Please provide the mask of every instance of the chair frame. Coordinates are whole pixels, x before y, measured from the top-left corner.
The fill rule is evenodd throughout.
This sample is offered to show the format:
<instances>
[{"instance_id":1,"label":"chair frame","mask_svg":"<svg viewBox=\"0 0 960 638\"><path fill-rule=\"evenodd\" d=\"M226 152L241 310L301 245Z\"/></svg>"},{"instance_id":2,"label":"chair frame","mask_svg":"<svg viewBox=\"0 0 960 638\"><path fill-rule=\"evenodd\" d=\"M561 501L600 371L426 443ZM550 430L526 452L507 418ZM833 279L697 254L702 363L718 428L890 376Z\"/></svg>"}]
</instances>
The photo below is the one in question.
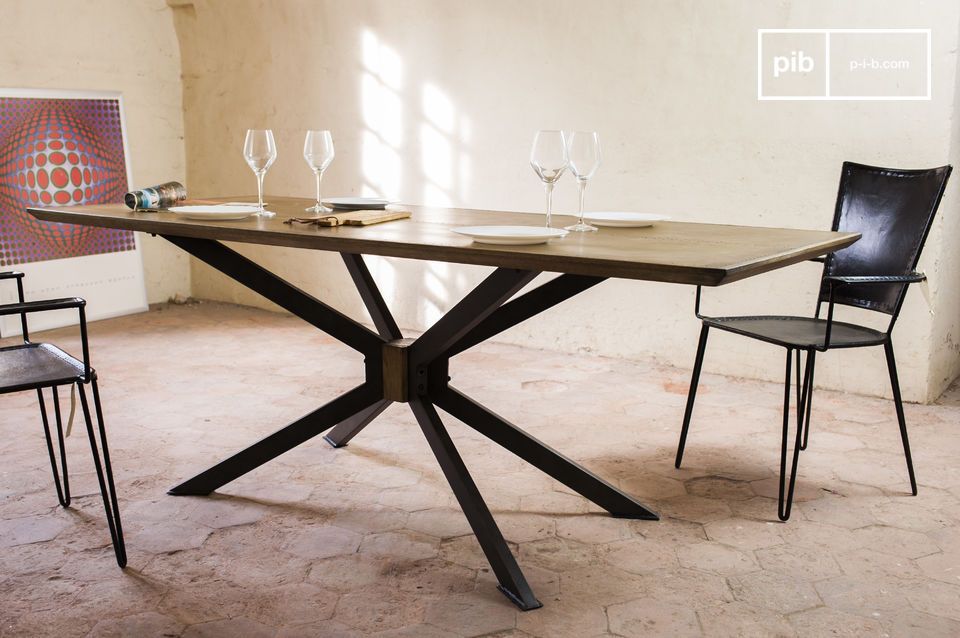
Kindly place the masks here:
<instances>
[{"instance_id":1,"label":"chair frame","mask_svg":"<svg viewBox=\"0 0 960 638\"><path fill-rule=\"evenodd\" d=\"M883 345L912 494L918 493L891 334L900 313L909 285L924 281L927 276L915 270L921 254L919 248L911 259L910 272L903 274L856 276L828 275L834 254L810 260L824 264L814 318L819 320L824 301L827 305L823 345L802 347L756 335L742 335L786 348L786 359L778 502L778 519L786 522L791 515L800 450L805 450L808 446L816 354L833 349L864 347ZM902 284L892 311L888 312L890 320L878 343L865 344L833 345L830 340L834 321L835 293L849 285L877 285ZM707 322L715 318L701 314L701 286L696 286L695 315L702 323L698 346L674 466L680 468L688 434L710 328ZM789 476L787 474L791 393L791 376L794 363L796 379L797 423ZM924 245L943 196L952 168L946 166L946 172L922 231L919 247ZM844 162L844 175L850 167L903 175L922 173L927 171L896 170ZM832 229L836 231L841 221L844 183L842 179ZM807 356L801 381L801 356L804 352ZM877 312L885 312L872 308L865 308Z\"/></svg>"},{"instance_id":2,"label":"chair frame","mask_svg":"<svg viewBox=\"0 0 960 638\"><path fill-rule=\"evenodd\" d=\"M18 303L0 304L0 316L20 314L23 344L3 349L18 348L31 345L27 316L32 313L75 308L78 312L82 352L83 374L68 382L61 380L29 384L7 388L0 390L2 394L32 389L36 390L45 434L46 444L59 503L64 507L69 507L71 498L63 428L58 389L62 385L76 385L79 397L114 551L118 565L122 568L128 564L120 515L105 428L96 371L90 365L89 347L85 311L86 302L80 298L71 298L30 302L25 302L22 271L0 272L0 280L16 280ZM43 390L49 387L52 393L60 461L58 469ZM96 415L99 446L102 450L102 461L94 429L90 407L84 385L91 385L94 411Z\"/></svg>"}]
</instances>

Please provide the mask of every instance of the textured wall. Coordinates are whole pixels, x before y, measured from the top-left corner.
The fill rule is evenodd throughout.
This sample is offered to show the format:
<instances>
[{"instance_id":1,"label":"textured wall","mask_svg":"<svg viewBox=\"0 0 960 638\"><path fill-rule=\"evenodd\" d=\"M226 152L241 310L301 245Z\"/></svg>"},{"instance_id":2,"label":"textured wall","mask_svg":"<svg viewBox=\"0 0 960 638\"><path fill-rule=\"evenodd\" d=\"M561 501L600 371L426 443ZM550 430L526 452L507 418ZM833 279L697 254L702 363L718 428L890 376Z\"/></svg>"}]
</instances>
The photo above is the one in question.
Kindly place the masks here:
<instances>
[{"instance_id":1,"label":"textured wall","mask_svg":"<svg viewBox=\"0 0 960 638\"><path fill-rule=\"evenodd\" d=\"M299 153L305 128L331 128L338 154L326 178L327 195L378 193L404 201L532 211L542 210L543 192L527 163L530 139L537 128L597 129L604 144L604 163L588 190L588 208L665 212L678 219L820 229L830 224L842 160L903 167L927 167L948 162L954 106L960 5L954 2L833 1L608 1L597 3L542 1L278 2L179 0L172 2L181 49L189 184L194 193L254 192L254 181L239 152L246 127L271 127L277 135L280 157L267 177L267 192L311 196L313 182ZM935 99L921 102L757 102L756 97L756 28L757 27L932 27ZM693 289L660 284L611 281L504 335L505 339L553 349L593 351L617 357L650 357L689 368L699 327L692 316ZM905 396L928 401L958 372L956 241L958 197L955 181L922 263L932 279L910 293L896 336ZM377 259L370 262L403 326L423 329L485 273L482 268ZM712 313L807 312L813 308L819 270L812 263L708 292L704 307ZM346 311L362 316L362 306L336 256L290 250L244 247L245 252ZM831 387L877 394L889 394L881 351L836 352L818 359L818 382ZM783 368L780 349L718 334L707 356L707 369L751 377L779 378ZM205 267L193 265L194 295L249 303L263 302ZM556 197L561 211L575 209L575 187L564 179Z\"/></svg>"},{"instance_id":2,"label":"textured wall","mask_svg":"<svg viewBox=\"0 0 960 638\"><path fill-rule=\"evenodd\" d=\"M960 169L960 63L955 70L953 96L953 109L949 139L949 159L955 170L937 224L928 241L928 258L924 261L931 278L927 294L931 303L930 318L932 322L931 337L931 352L928 383L930 398L934 396L960 374L960 248ZM948 90L945 85L940 90Z\"/></svg>"},{"instance_id":3,"label":"textured wall","mask_svg":"<svg viewBox=\"0 0 960 638\"><path fill-rule=\"evenodd\" d=\"M86 0L81 3L51 0L6 0L0 3L0 84L6 87L119 91L123 93L133 184L146 185L185 177L180 58L171 12L162 0ZM159 302L177 294L189 295L189 258L163 240L141 235L148 302Z\"/></svg>"}]
</instances>

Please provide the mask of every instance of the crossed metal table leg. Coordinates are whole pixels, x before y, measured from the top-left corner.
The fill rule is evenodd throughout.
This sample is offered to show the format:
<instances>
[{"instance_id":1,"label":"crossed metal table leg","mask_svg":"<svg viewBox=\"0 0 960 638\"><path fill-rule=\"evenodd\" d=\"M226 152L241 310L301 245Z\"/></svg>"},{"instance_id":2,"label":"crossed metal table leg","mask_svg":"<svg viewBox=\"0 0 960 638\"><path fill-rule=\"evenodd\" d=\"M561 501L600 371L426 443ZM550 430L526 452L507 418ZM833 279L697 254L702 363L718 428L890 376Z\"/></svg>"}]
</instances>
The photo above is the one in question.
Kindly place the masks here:
<instances>
[{"instance_id":1,"label":"crossed metal table leg","mask_svg":"<svg viewBox=\"0 0 960 638\"><path fill-rule=\"evenodd\" d=\"M603 278L564 274L513 300L509 300L536 276L536 272L498 268L417 339L404 339L360 255L345 253L341 254L377 330L370 330L214 240L164 236L172 243L363 354L366 373L365 382L298 420L169 490L172 495L205 495L331 428L325 439L336 448L345 445L394 401L408 403L499 581L499 589L523 611L542 606L533 593L436 410L437 406L617 517L657 520L657 515L634 498L570 460L449 385L449 358L599 283Z\"/></svg>"}]
</instances>

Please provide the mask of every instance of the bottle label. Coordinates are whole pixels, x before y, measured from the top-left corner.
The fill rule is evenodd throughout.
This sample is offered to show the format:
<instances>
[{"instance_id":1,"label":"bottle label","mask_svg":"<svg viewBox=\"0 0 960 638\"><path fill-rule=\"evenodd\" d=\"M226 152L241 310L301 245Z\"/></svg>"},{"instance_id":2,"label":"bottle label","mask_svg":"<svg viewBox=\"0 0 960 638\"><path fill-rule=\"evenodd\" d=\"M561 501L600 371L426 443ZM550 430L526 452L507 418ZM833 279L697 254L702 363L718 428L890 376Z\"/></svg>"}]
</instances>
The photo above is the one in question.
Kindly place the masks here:
<instances>
[{"instance_id":1,"label":"bottle label","mask_svg":"<svg viewBox=\"0 0 960 638\"><path fill-rule=\"evenodd\" d=\"M185 187L180 182L168 182L163 184L126 193L124 200L127 206L134 210L169 208L177 203L186 199L187 195Z\"/></svg>"}]
</instances>

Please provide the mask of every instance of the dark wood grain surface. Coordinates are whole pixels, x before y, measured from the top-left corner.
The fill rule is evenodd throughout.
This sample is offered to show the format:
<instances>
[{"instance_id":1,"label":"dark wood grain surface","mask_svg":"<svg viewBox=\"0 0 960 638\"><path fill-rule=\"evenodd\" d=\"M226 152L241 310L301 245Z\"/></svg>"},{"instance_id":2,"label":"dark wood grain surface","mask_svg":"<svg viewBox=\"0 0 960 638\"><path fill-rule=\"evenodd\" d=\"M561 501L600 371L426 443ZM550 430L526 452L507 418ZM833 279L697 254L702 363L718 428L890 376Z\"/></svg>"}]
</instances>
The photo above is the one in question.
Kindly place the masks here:
<instances>
[{"instance_id":1,"label":"dark wood grain surface","mask_svg":"<svg viewBox=\"0 0 960 638\"><path fill-rule=\"evenodd\" d=\"M451 231L451 227L477 225L542 225L544 216L509 212L405 206L413 213L411 218L365 227L322 228L283 224L285 218L300 216L312 200L271 196L266 199L277 216L268 220L254 217L238 221L188 221L168 212L147 213L131 211L122 204L89 206L29 208L29 212L40 220L216 240L514 268L530 270L714 286L724 284L820 256L852 244L860 235L851 233L664 221L648 228L604 228L594 233L572 233L565 238L534 246L496 246L479 244ZM567 224L567 218L561 216L555 225ZM239 201L234 196L221 201Z\"/></svg>"}]
</instances>

